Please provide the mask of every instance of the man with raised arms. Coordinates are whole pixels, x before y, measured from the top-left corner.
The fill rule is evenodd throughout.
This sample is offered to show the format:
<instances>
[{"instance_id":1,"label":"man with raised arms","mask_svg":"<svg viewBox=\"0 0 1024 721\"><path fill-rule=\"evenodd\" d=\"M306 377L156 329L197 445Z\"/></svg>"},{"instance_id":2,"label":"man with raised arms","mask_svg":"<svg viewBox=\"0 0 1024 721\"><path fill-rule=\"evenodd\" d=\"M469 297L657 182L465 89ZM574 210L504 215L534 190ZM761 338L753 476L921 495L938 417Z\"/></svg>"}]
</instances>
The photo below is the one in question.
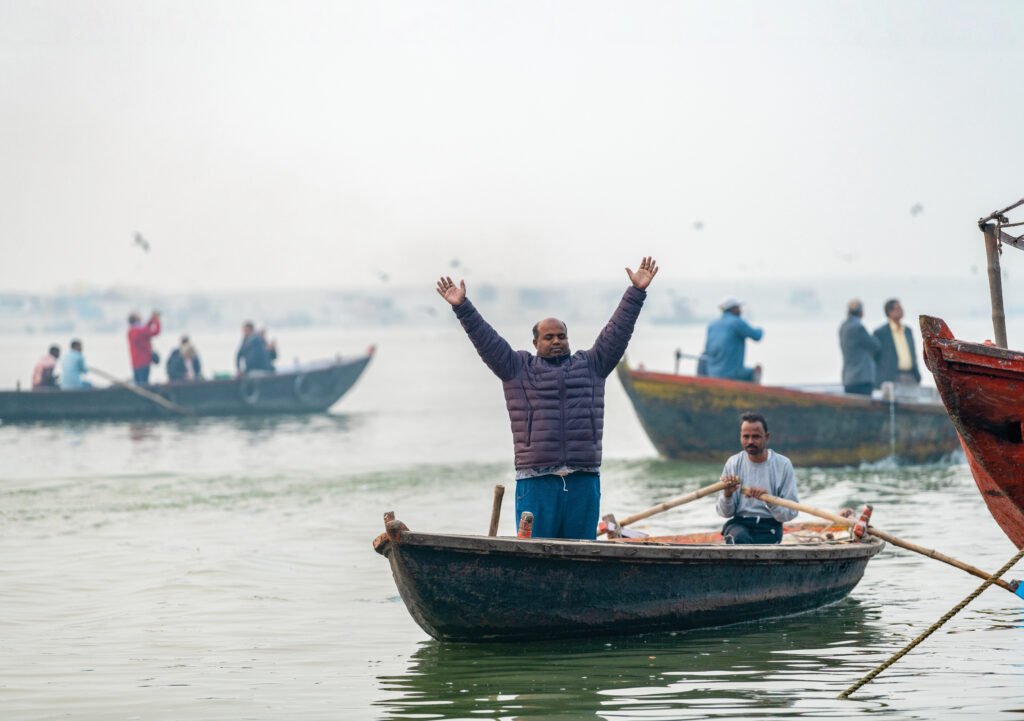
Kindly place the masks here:
<instances>
[{"instance_id":1,"label":"man with raised arms","mask_svg":"<svg viewBox=\"0 0 1024 721\"><path fill-rule=\"evenodd\" d=\"M646 296L646 290L658 271L654 258L644 257L637 272L625 268L631 283L609 321L589 350L570 352L566 323L553 317L539 321L533 328L533 344L537 354L515 350L483 318L466 296L465 281L455 284L450 277L441 277L436 290L450 305L485 364L502 382L513 435L516 476L516 520L525 510L533 513L533 537L595 539L599 512L605 381L623 356Z\"/></svg>"}]
</instances>

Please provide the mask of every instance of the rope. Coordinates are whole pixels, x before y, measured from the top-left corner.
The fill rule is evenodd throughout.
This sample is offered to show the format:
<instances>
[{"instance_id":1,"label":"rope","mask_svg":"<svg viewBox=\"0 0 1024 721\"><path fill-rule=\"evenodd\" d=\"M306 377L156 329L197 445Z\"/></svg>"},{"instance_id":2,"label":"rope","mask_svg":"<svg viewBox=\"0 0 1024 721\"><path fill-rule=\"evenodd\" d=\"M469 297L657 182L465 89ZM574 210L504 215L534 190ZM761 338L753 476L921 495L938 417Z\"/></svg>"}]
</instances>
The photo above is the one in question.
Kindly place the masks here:
<instances>
[{"instance_id":1,"label":"rope","mask_svg":"<svg viewBox=\"0 0 1024 721\"><path fill-rule=\"evenodd\" d=\"M1022 546L1018 553L1000 569L988 578L973 592L917 638L889 659L839 695L837 699L848 699L852 693L871 681L883 671L901 658L923 641L965 607L1024 557L1024 546Z\"/></svg>"}]
</instances>

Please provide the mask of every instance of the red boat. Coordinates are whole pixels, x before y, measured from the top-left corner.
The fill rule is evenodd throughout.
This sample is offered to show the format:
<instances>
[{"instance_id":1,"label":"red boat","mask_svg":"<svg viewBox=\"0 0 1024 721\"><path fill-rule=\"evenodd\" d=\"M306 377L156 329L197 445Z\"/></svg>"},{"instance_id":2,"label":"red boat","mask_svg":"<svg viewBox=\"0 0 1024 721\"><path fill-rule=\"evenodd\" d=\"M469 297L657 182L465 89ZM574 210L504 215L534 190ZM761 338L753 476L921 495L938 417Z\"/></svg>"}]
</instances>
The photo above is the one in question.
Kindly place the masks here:
<instances>
[{"instance_id":1,"label":"red boat","mask_svg":"<svg viewBox=\"0 0 1024 721\"><path fill-rule=\"evenodd\" d=\"M995 520L1018 548L1024 545L1024 440L1021 435L1024 416L1024 353L988 345L957 340L943 320L927 316L920 316L925 360L934 377L939 392L956 429L977 485Z\"/></svg>"},{"instance_id":2,"label":"red boat","mask_svg":"<svg viewBox=\"0 0 1024 721\"><path fill-rule=\"evenodd\" d=\"M934 377L937 388L956 429L977 485L991 513L1004 532L1018 548L1024 546L1024 396L1024 353L1007 349L999 260L1000 243L1024 250L1022 238L1009 235L1002 228L1023 224L1009 223L1005 213L1024 204L1022 199L1016 204L980 220L978 225L985 234L992 305L993 323L996 343L974 343L957 340L945 322L938 318L922 315L920 319L925 360Z\"/></svg>"}]
</instances>

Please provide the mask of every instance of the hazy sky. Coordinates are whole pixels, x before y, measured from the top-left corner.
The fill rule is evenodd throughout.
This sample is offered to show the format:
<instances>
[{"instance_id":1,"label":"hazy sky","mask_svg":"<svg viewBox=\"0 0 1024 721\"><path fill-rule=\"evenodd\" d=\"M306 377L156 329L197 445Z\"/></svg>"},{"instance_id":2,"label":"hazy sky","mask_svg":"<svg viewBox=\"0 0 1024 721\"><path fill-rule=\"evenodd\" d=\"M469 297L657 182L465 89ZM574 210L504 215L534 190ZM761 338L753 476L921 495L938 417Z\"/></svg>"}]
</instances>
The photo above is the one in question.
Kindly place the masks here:
<instances>
[{"instance_id":1,"label":"hazy sky","mask_svg":"<svg viewBox=\"0 0 1024 721\"><path fill-rule=\"evenodd\" d=\"M984 262L977 217L1024 197L1021 71L1024 67L1024 2L523 2L179 2L39 2L0 0L0 118L4 149L0 172L0 290L48 291L75 283L208 290L381 284L380 271L394 284L431 283L439 273L466 270L469 282L614 280L645 253L655 254L669 279L921 274L962 275ZM131 240L137 230L151 243L148 254Z\"/></svg>"}]
</instances>

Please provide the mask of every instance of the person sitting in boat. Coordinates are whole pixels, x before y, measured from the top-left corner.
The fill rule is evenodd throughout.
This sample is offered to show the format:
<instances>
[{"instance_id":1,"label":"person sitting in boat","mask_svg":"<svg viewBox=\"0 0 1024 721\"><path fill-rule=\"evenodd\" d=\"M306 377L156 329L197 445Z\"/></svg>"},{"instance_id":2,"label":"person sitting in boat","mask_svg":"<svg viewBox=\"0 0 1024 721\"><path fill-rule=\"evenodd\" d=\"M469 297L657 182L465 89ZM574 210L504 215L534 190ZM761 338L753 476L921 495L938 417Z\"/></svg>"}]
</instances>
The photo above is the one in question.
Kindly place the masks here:
<instances>
[{"instance_id":1,"label":"person sitting in boat","mask_svg":"<svg viewBox=\"0 0 1024 721\"><path fill-rule=\"evenodd\" d=\"M88 372L82 350L82 342L78 339L73 339L70 344L70 351L63 357L59 382L61 390L92 388L92 383L81 377Z\"/></svg>"},{"instance_id":2,"label":"person sitting in boat","mask_svg":"<svg viewBox=\"0 0 1024 721\"><path fill-rule=\"evenodd\" d=\"M890 299L883 305L888 321L874 331L874 335L880 342L881 348L878 360L876 378L876 387L888 381L903 385L919 385L921 377L918 367L911 330L901 324L904 312L898 299Z\"/></svg>"},{"instance_id":3,"label":"person sitting in boat","mask_svg":"<svg viewBox=\"0 0 1024 721\"><path fill-rule=\"evenodd\" d=\"M436 291L452 306L455 314L485 364L502 380L514 443L516 486L515 512L517 521L525 510L533 513L533 537L596 539L599 509L605 381L623 356L646 297L646 289L658 271L654 258L644 257L637 272L625 268L631 283L611 318L590 349L570 354L566 323L552 317L540 321L533 328L533 344L537 354L515 350L484 319L467 297L465 281L455 284L450 277L440 277Z\"/></svg>"},{"instance_id":4,"label":"person sitting in boat","mask_svg":"<svg viewBox=\"0 0 1024 721\"><path fill-rule=\"evenodd\" d=\"M881 348L881 342L865 328L862 321L863 313L863 305L860 300L854 299L848 303L848 317L839 330L839 337L843 360L842 379L845 393L866 395L870 396L875 385L876 367L876 360Z\"/></svg>"},{"instance_id":5,"label":"person sitting in boat","mask_svg":"<svg viewBox=\"0 0 1024 721\"><path fill-rule=\"evenodd\" d=\"M54 345L49 348L48 353L39 360L34 368L33 373L32 390L46 390L55 389L59 387L56 371L56 365L60 355L60 351L59 346Z\"/></svg>"},{"instance_id":6,"label":"person sitting in boat","mask_svg":"<svg viewBox=\"0 0 1024 721\"><path fill-rule=\"evenodd\" d=\"M267 340L267 329L264 327L258 331L258 334L263 341L267 351L271 371L275 371L275 364L278 357L278 353L276 344L276 340Z\"/></svg>"},{"instance_id":7,"label":"person sitting in boat","mask_svg":"<svg viewBox=\"0 0 1024 721\"><path fill-rule=\"evenodd\" d=\"M717 513L728 520L723 527L722 534L728 544L772 544L781 542L784 522L792 520L797 514L795 510L766 503L759 498L765 493L797 503L798 499L794 470L790 460L767 447L769 436L766 419L758 413L746 413L741 416L740 440L743 450L727 460L724 466L722 480L728 485L720 492L716 505ZM741 486L745 486L750 496L742 493Z\"/></svg>"},{"instance_id":8,"label":"person sitting in boat","mask_svg":"<svg viewBox=\"0 0 1024 721\"><path fill-rule=\"evenodd\" d=\"M169 381L188 381L201 379L201 363L196 351L187 335L182 335L179 346L172 351L167 360L166 369Z\"/></svg>"},{"instance_id":9,"label":"person sitting in boat","mask_svg":"<svg viewBox=\"0 0 1024 721\"><path fill-rule=\"evenodd\" d=\"M143 325L139 312L133 312L128 316L129 330L127 334L134 380L136 385L148 384L151 365L160 358L154 354L152 346L152 338L160 334L160 315L159 311L154 311L148 321Z\"/></svg>"},{"instance_id":10,"label":"person sitting in boat","mask_svg":"<svg viewBox=\"0 0 1024 721\"><path fill-rule=\"evenodd\" d=\"M236 366L239 374L257 371L272 372L273 368L264 339L256 333L254 323L246 320L242 327L243 337L242 342L236 356Z\"/></svg>"},{"instance_id":11,"label":"person sitting in boat","mask_svg":"<svg viewBox=\"0 0 1024 721\"><path fill-rule=\"evenodd\" d=\"M760 365L750 368L744 366L745 344L747 337L759 342L763 335L763 329L753 327L740 317L742 301L729 295L718 305L723 314L708 326L704 354L705 362L701 364L700 370L709 377L748 381L760 383L761 369Z\"/></svg>"}]
</instances>

